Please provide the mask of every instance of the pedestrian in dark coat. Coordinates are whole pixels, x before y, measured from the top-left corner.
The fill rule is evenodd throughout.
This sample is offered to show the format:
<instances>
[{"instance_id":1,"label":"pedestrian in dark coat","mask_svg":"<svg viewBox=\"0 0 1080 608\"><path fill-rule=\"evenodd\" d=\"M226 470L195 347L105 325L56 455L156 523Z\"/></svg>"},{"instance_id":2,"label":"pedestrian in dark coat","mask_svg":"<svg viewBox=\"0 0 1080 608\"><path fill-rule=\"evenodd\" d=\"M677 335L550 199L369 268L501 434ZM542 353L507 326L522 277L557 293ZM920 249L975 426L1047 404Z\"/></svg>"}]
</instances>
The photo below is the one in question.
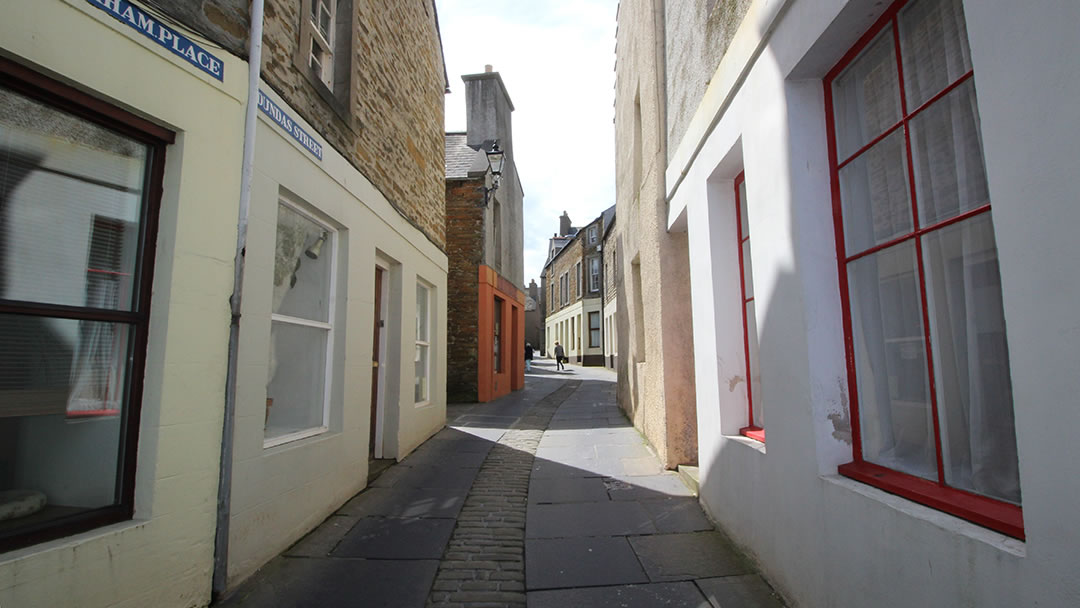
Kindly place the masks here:
<instances>
[{"instance_id":1,"label":"pedestrian in dark coat","mask_svg":"<svg viewBox=\"0 0 1080 608\"><path fill-rule=\"evenodd\" d=\"M555 342L555 348L554 350L557 363L557 370L565 370L564 363L565 353L563 346L559 342Z\"/></svg>"},{"instance_id":2,"label":"pedestrian in dark coat","mask_svg":"<svg viewBox=\"0 0 1080 608\"><path fill-rule=\"evenodd\" d=\"M533 358L533 348L530 343L527 342L525 346L524 352L525 366L525 371L527 372L531 371L531 361Z\"/></svg>"}]
</instances>

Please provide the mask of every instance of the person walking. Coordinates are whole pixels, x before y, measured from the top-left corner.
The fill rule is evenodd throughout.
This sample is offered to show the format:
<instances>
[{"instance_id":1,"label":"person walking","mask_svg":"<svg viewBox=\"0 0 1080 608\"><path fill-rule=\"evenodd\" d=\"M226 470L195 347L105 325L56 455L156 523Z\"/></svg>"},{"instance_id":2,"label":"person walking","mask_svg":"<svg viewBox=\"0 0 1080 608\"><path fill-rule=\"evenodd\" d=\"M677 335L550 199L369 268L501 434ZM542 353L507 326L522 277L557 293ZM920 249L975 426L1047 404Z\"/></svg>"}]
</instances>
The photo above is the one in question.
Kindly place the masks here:
<instances>
[{"instance_id":1,"label":"person walking","mask_svg":"<svg viewBox=\"0 0 1080 608\"><path fill-rule=\"evenodd\" d=\"M564 370L565 368L563 363L565 354L564 348L560 343L556 341L554 350L555 356L557 363L557 370Z\"/></svg>"},{"instance_id":2,"label":"person walking","mask_svg":"<svg viewBox=\"0 0 1080 608\"><path fill-rule=\"evenodd\" d=\"M533 358L533 348L530 343L527 342L525 346L524 352L525 366L525 371L527 372L531 371L531 361Z\"/></svg>"}]
</instances>

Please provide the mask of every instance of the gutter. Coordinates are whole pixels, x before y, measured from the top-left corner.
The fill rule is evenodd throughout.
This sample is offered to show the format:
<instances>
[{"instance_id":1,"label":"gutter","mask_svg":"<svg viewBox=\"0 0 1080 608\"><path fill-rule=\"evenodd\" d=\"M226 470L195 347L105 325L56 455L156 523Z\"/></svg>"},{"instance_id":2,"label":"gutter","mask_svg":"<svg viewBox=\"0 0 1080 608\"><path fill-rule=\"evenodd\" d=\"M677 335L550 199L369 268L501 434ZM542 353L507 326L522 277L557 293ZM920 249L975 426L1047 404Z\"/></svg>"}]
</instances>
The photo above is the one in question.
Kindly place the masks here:
<instances>
[{"instance_id":1,"label":"gutter","mask_svg":"<svg viewBox=\"0 0 1080 608\"><path fill-rule=\"evenodd\" d=\"M245 120L240 200L239 204L237 242L234 263L234 286L230 301L231 316L228 349L228 359L220 460L213 572L211 595L213 599L220 599L226 590L227 578L229 531L231 512L231 497L238 361L238 344L244 271L244 265L253 173L255 139L262 50L264 0L252 0L250 17L248 93Z\"/></svg>"}]
</instances>

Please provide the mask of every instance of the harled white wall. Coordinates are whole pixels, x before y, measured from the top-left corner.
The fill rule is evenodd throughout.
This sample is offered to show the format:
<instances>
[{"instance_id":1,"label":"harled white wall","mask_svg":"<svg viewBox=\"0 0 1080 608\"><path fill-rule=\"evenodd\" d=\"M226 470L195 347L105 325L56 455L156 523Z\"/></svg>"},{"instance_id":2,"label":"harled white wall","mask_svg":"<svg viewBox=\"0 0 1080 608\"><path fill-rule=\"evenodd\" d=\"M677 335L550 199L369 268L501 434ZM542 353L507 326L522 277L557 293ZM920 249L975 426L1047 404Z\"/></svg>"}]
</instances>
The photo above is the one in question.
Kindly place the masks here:
<instances>
[{"instance_id":1,"label":"harled white wall","mask_svg":"<svg viewBox=\"0 0 1080 608\"><path fill-rule=\"evenodd\" d=\"M0 555L0 607L93 607L196 606L209 602L229 318L227 300L231 294L247 66L221 50L214 53L224 61L225 81L220 83L83 0L41 0L12 7L0 23L0 45L7 56L59 78L176 131L176 143L167 148L138 448L134 520Z\"/></svg>"},{"instance_id":2,"label":"harled white wall","mask_svg":"<svg viewBox=\"0 0 1080 608\"><path fill-rule=\"evenodd\" d=\"M822 78L885 7L865 0L759 0L752 5L683 139L669 144L675 149L667 170L671 208L669 228L687 227L690 245L702 501L712 516L757 560L772 583L798 606L1069 606L1080 602L1080 533L1074 518L1080 509L1079 452L1072 438L1080 429L1074 354L1080 350L1076 301L1080 301L1076 231L1075 144L1080 133L1069 102L1080 94L1080 44L1072 31L1080 19L1080 5L1063 0L1041 3L1037 10L1017 11L998 3L965 2L999 254L1014 396L1026 538L1020 541L836 475L836 466L852 459L824 115ZM762 374L761 405L768 411L764 446L736 435L746 421L745 395L735 378L745 374L738 300L732 180L743 169L746 177Z\"/></svg>"}]
</instances>

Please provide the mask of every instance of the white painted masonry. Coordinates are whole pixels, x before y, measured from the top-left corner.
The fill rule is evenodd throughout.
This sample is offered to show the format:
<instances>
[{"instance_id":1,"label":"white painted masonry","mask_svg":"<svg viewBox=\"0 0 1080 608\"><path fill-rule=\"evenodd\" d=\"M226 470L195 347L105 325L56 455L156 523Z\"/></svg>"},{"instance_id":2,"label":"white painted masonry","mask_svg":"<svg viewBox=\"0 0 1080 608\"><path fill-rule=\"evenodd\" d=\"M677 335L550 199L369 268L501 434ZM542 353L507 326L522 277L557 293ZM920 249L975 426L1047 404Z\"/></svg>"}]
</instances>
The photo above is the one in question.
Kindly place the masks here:
<instances>
[{"instance_id":1,"label":"white painted masonry","mask_svg":"<svg viewBox=\"0 0 1080 608\"><path fill-rule=\"evenodd\" d=\"M1080 347L1080 272L1074 262L1080 258L1080 207L1076 200L1076 146L1080 132L1073 108L1080 95L1080 5L1070 0L1045 1L1021 10L999 3L966 1L965 6L998 251L1009 347L1026 541L1021 541L837 475L836 467L852 459L842 321L832 211L822 78L889 5L865 0L760 0L754 2L715 74L684 139L675 143L667 172L670 230L689 231L702 501L711 515L762 567L769 580L796 606L1070 606L1080 604L1080 529L1075 520L1080 508L1079 376L1074 367ZM737 434L747 421L735 227L733 179L746 171L762 384L760 401L768 412L766 444L760 444Z\"/></svg>"}]
</instances>

